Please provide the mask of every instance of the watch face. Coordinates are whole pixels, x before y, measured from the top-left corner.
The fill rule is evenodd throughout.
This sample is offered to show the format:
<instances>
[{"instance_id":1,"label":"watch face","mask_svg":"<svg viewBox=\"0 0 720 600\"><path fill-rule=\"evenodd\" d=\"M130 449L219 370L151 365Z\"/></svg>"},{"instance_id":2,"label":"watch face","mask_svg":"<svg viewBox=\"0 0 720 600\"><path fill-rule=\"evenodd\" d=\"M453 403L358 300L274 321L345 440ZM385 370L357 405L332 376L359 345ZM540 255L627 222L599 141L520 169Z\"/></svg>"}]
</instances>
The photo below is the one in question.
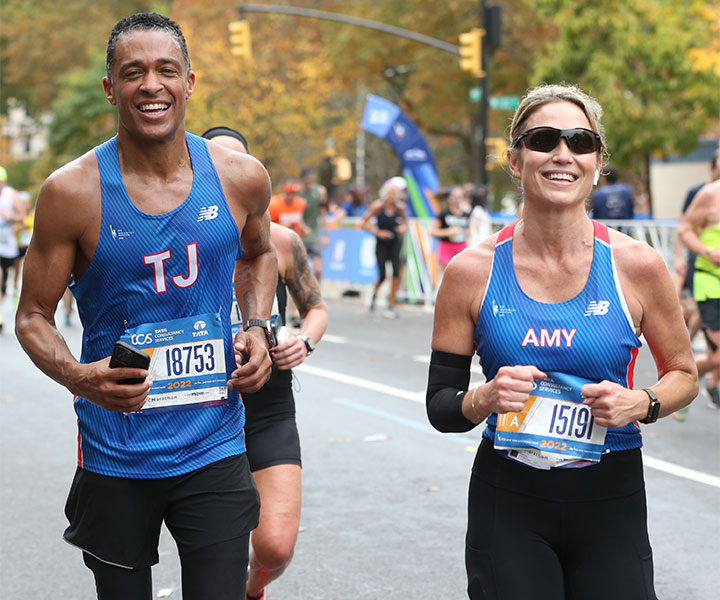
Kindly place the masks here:
<instances>
[{"instance_id":1,"label":"watch face","mask_svg":"<svg viewBox=\"0 0 720 600\"><path fill-rule=\"evenodd\" d=\"M308 354L311 354L314 350L314 346L312 342L308 336L302 336L301 338L303 341L306 348Z\"/></svg>"},{"instance_id":2,"label":"watch face","mask_svg":"<svg viewBox=\"0 0 720 600\"><path fill-rule=\"evenodd\" d=\"M657 420L659 414L660 408L660 403L656 401L656 402L653 403L651 413L651 417L653 420Z\"/></svg>"}]
</instances>

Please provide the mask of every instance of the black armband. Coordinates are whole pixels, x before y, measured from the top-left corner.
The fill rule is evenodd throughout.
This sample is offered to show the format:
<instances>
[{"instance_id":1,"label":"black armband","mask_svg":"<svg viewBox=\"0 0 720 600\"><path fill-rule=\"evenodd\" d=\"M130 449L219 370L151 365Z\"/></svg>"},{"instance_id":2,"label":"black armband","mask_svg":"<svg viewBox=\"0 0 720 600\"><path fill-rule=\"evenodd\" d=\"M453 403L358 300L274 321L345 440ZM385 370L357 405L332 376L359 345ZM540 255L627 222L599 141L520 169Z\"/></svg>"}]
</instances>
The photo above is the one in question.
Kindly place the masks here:
<instances>
[{"instance_id":1,"label":"black armband","mask_svg":"<svg viewBox=\"0 0 720 600\"><path fill-rule=\"evenodd\" d=\"M462 403L464 396L468 389L470 378L471 357L439 351L432 351L429 369L426 399L426 407L429 420L433 427L443 432L465 432L473 428L476 424L466 418L462 412Z\"/></svg>"}]
</instances>

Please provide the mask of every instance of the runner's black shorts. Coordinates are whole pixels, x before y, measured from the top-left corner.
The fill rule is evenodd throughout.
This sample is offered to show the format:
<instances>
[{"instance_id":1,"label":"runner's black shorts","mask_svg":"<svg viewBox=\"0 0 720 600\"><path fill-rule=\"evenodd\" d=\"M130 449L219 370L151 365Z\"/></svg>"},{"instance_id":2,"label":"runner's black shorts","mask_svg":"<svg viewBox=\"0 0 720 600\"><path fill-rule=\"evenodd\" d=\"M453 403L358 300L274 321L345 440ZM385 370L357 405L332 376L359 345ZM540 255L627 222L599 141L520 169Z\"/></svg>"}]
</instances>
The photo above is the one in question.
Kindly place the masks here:
<instances>
[{"instance_id":1,"label":"runner's black shorts","mask_svg":"<svg viewBox=\"0 0 720 600\"><path fill-rule=\"evenodd\" d=\"M269 382L255 394L243 393L242 397L246 415L245 440L251 472L281 464L291 464L301 466L301 449L295 414L295 403L292 388L292 375L290 371L275 371Z\"/></svg>"},{"instance_id":2,"label":"runner's black shorts","mask_svg":"<svg viewBox=\"0 0 720 600\"><path fill-rule=\"evenodd\" d=\"M317 258L322 257L322 244L319 242L309 242L304 244L306 251L307 255L311 258Z\"/></svg>"},{"instance_id":3,"label":"runner's black shorts","mask_svg":"<svg viewBox=\"0 0 720 600\"><path fill-rule=\"evenodd\" d=\"M713 331L720 331L720 298L711 298L697 303L701 318L701 328Z\"/></svg>"},{"instance_id":4,"label":"runner's black shorts","mask_svg":"<svg viewBox=\"0 0 720 600\"><path fill-rule=\"evenodd\" d=\"M570 600L657 600L654 589L652 552L647 531L647 514L641 453L639 449L604 454L599 464L575 469L539 470L500 456L489 439L483 439L474 463L469 492L466 561L468 580L468 595L471 600L526 600L532 598L563 598Z\"/></svg>"},{"instance_id":5,"label":"runner's black shorts","mask_svg":"<svg viewBox=\"0 0 720 600\"><path fill-rule=\"evenodd\" d=\"M246 535L257 526L259 514L259 496L250 472L246 454L226 458L186 474L160 479L130 479L102 475L80 468L76 470L65 509L70 524L64 534L65 540L106 563L127 568L141 569L158 563L158 547L161 524L165 523L177 544L180 555Z\"/></svg>"},{"instance_id":6,"label":"runner's black shorts","mask_svg":"<svg viewBox=\"0 0 720 600\"><path fill-rule=\"evenodd\" d=\"M400 269L402 260L402 245L403 241L402 236L397 236L389 240L378 238L376 244L376 255L379 277L382 282L386 277L386 262L391 262L393 277L398 277L400 273Z\"/></svg>"}]
</instances>

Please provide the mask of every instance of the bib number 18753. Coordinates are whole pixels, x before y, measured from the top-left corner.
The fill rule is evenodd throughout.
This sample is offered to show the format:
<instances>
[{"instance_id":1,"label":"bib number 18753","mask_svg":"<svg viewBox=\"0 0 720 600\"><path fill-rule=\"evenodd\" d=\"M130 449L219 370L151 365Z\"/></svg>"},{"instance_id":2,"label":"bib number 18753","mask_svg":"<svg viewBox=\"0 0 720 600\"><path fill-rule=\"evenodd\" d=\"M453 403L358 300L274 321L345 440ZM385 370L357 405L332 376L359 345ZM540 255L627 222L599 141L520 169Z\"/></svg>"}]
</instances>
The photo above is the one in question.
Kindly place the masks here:
<instances>
[{"instance_id":1,"label":"bib number 18753","mask_svg":"<svg viewBox=\"0 0 720 600\"><path fill-rule=\"evenodd\" d=\"M212 343L207 343L202 345L198 345L176 346L171 348L165 353L166 371L168 377L172 377L190 375L195 375L214 371L216 366L215 357L215 349Z\"/></svg>"}]
</instances>

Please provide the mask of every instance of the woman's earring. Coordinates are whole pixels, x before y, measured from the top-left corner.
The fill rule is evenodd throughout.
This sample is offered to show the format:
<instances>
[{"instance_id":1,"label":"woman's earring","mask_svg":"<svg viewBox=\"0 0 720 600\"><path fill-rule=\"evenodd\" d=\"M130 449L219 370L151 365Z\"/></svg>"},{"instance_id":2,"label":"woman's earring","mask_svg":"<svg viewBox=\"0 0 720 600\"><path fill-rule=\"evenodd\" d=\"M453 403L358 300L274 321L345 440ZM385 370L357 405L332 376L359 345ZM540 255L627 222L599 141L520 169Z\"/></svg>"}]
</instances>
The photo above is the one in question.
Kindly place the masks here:
<instances>
[{"instance_id":1,"label":"woman's earring","mask_svg":"<svg viewBox=\"0 0 720 600\"><path fill-rule=\"evenodd\" d=\"M600 174L599 170L596 169L593 182L593 186L597 185L599 181Z\"/></svg>"}]
</instances>

